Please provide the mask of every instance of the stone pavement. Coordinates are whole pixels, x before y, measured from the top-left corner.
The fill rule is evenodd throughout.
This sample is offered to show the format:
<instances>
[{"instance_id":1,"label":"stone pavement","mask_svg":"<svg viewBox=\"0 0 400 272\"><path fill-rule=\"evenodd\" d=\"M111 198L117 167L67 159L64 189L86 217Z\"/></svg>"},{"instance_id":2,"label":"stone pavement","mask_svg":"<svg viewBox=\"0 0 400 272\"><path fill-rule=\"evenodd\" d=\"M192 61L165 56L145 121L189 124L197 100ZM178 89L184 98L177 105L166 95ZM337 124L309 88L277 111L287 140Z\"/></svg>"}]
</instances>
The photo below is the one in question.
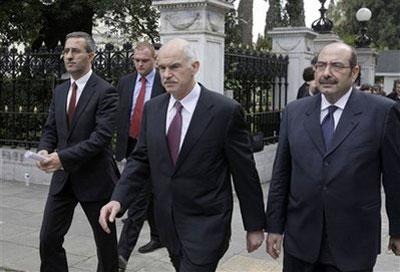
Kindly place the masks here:
<instances>
[{"instance_id":1,"label":"stone pavement","mask_svg":"<svg viewBox=\"0 0 400 272\"><path fill-rule=\"evenodd\" d=\"M40 260L38 247L39 241L39 233L43 210L48 190L48 186L30 184L28 187L24 183L0 181L0 271L39 271ZM221 261L217 271L222 272L272 272L281 271L282 260L273 260L265 254L265 244L252 254L247 253L245 247L245 235L236 198L232 227L232 238L229 250ZM71 272L96 271L96 259L94 242L91 230L81 208L78 204L70 231L65 238L65 247ZM164 248L148 254L139 254L136 248L130 259L127 271L148 272L164 272L174 271L169 261L168 254ZM383 227L383 254L380 255L375 271L382 272L391 272L400 271L400 258L396 258L385 250L387 242L387 220L384 216ZM146 243L149 238L149 229L146 223L139 238L137 247ZM268 185L263 185L264 195L268 189ZM121 220L117 224L117 229L121 230Z\"/></svg>"}]
</instances>

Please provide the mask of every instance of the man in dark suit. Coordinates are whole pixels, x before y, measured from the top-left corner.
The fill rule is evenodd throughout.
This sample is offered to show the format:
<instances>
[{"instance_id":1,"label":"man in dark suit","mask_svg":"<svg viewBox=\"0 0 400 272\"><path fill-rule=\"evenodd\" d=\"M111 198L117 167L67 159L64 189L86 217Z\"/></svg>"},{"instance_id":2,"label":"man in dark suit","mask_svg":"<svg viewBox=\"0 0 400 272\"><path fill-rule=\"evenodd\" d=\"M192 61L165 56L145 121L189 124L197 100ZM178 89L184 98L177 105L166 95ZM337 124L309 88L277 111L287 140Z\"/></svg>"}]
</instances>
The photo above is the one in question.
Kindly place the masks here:
<instances>
[{"instance_id":1,"label":"man in dark suit","mask_svg":"<svg viewBox=\"0 0 400 272\"><path fill-rule=\"evenodd\" d=\"M228 248L231 233L232 201L231 174L240 203L245 228L247 232L247 243L248 251L253 251L261 245L264 235L265 214L263 208L262 192L257 173L242 108L237 102L211 91L196 83L195 76L200 66L188 42L180 39L173 39L162 47L159 53L158 62L161 78L167 93L159 96L146 103L142 120L141 132L137 146L129 157L124 173L113 194L112 201L103 207L99 221L105 231L109 231L107 224L114 221L116 215L123 213L136 196L136 192L145 185L149 176L153 186L155 213L155 218L161 240L168 250L175 269L182 272L205 271L215 271L219 260Z\"/></svg>"},{"instance_id":2,"label":"man in dark suit","mask_svg":"<svg viewBox=\"0 0 400 272\"><path fill-rule=\"evenodd\" d=\"M387 95L387 97L399 103L400 101L400 80L395 80L393 84L393 89L391 93Z\"/></svg>"},{"instance_id":3,"label":"man in dark suit","mask_svg":"<svg viewBox=\"0 0 400 272\"><path fill-rule=\"evenodd\" d=\"M86 215L93 231L97 249L98 259L98 271L116 272L118 268L117 243L115 225L111 224L111 233L106 235L97 222L101 207L109 200L119 175L110 146L118 100L118 96L115 88L92 72L91 66L95 53L95 44L91 36L83 32L74 32L67 35L63 54L66 70L71 75L70 79L55 88L48 116L38 148L40 154L45 156L45 160L37 164L40 169L47 172L53 172L49 193L44 213L40 236L41 271L68 271L67 261L65 251L62 245L66 234L71 224L75 207L79 202Z\"/></svg>"},{"instance_id":4,"label":"man in dark suit","mask_svg":"<svg viewBox=\"0 0 400 272\"><path fill-rule=\"evenodd\" d=\"M121 78L118 83L117 90L120 95L117 117L116 159L120 161L129 156L136 144L139 131L139 126L144 103L152 98L166 92L161 84L159 72L155 70L155 51L152 45L147 42L141 42L136 45L133 58L136 71ZM149 185L144 187L131 204L128 210L128 215L124 222L118 245L119 261L120 270L124 270L137 241L145 219L147 218L150 228L151 239L149 243L139 248L139 252L144 253L150 252L161 247L157 230L155 227L154 220L153 204L150 183L146 183Z\"/></svg>"},{"instance_id":5,"label":"man in dark suit","mask_svg":"<svg viewBox=\"0 0 400 272\"><path fill-rule=\"evenodd\" d=\"M372 271L381 245L381 180L386 194L386 206L389 219L389 247L396 255L400 255L400 199L398 195L400 191L400 109L398 105L383 97L369 95L352 88L359 71L355 49L343 43L332 43L322 49L315 65L317 86L321 94L292 102L286 108L283 115L267 206L267 252L276 259L280 253L282 240L284 235L284 271L292 272L350 271L367 272Z\"/></svg>"},{"instance_id":6,"label":"man in dark suit","mask_svg":"<svg viewBox=\"0 0 400 272\"><path fill-rule=\"evenodd\" d=\"M299 87L296 99L299 99L305 97L311 96L318 93L318 90L316 89L314 77L314 67L311 66L307 67L303 70L303 79L305 82Z\"/></svg>"}]
</instances>

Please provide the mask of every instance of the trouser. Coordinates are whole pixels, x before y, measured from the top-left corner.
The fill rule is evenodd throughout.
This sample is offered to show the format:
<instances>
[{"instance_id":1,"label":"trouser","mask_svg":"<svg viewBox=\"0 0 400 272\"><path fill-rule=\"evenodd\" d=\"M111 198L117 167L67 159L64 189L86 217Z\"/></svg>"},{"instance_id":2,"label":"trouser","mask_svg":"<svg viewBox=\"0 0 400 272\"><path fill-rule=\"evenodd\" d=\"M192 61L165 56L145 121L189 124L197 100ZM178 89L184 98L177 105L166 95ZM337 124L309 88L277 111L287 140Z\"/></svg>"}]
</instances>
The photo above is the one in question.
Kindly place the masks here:
<instances>
[{"instance_id":1,"label":"trouser","mask_svg":"<svg viewBox=\"0 0 400 272\"><path fill-rule=\"evenodd\" d=\"M113 272L118 271L117 241L115 223L108 223L112 234L108 234L103 230L98 222L100 210L109 200L89 202L80 202L75 197L70 186L66 186L61 193L55 196L49 195L46 203L40 235L40 250L41 266L40 270L43 272L61 272L68 271L68 267L65 249L63 247L64 237L68 231L71 225L75 207L78 202L81 206L90 224L94 235L97 251L98 263L97 272Z\"/></svg>"},{"instance_id":2,"label":"trouser","mask_svg":"<svg viewBox=\"0 0 400 272\"><path fill-rule=\"evenodd\" d=\"M133 202L129 205L128 211L127 218L123 220L124 225L123 226L118 244L118 254L126 260L128 260L136 244L139 237L140 232L143 226L144 222L147 218L150 228L151 241L152 240L159 242L159 238L157 230L155 226L154 220L154 216L153 197L151 191L151 185L148 181L144 189L143 187L140 192Z\"/></svg>"},{"instance_id":3,"label":"trouser","mask_svg":"<svg viewBox=\"0 0 400 272\"><path fill-rule=\"evenodd\" d=\"M294 256L290 254L285 251L284 254L283 268L283 272L344 272L339 269L333 265L331 264L327 264L319 262L313 263L309 263L297 258ZM371 268L366 270L350 271L345 271L348 272L372 272L374 268Z\"/></svg>"}]
</instances>

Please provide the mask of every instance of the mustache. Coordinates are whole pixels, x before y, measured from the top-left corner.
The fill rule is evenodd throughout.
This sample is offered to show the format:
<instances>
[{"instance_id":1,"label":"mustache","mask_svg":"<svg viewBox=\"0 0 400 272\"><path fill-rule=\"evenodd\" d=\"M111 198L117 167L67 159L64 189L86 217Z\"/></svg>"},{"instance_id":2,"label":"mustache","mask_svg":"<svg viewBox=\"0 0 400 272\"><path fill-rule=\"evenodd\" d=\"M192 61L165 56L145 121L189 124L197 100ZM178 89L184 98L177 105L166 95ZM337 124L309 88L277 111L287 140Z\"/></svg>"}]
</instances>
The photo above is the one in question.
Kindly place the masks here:
<instances>
[{"instance_id":1,"label":"mustache","mask_svg":"<svg viewBox=\"0 0 400 272\"><path fill-rule=\"evenodd\" d=\"M337 84L338 82L336 79L332 78L321 78L319 81L320 84Z\"/></svg>"}]
</instances>

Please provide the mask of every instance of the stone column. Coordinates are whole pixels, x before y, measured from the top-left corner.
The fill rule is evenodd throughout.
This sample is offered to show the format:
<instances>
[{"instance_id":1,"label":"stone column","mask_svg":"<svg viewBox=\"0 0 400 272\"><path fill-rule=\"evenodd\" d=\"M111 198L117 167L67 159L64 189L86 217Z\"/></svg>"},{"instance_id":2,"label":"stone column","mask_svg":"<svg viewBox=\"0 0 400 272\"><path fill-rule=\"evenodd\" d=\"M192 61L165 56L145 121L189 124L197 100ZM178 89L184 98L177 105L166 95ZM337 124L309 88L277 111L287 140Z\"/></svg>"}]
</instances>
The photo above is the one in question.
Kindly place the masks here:
<instances>
[{"instance_id":1,"label":"stone column","mask_svg":"<svg viewBox=\"0 0 400 272\"><path fill-rule=\"evenodd\" d=\"M314 41L314 49L316 54L318 54L323 47L331 43L336 42L340 42L342 41L337 34L333 33L321 33L323 34L318 34Z\"/></svg>"},{"instance_id":2,"label":"stone column","mask_svg":"<svg viewBox=\"0 0 400 272\"><path fill-rule=\"evenodd\" d=\"M313 40L319 35L307 27L280 27L278 28L273 28L273 30L268 32L272 38L272 51L277 54L288 55L289 59L288 72L288 103L296 98L298 88L303 84L302 75L304 68L311 65L311 61L314 56L314 45Z\"/></svg>"},{"instance_id":3,"label":"stone column","mask_svg":"<svg viewBox=\"0 0 400 272\"><path fill-rule=\"evenodd\" d=\"M221 0L163 0L161 1L153 1L153 5L159 9L161 14L160 25L160 33L161 43L165 43L174 38L183 38L190 42L197 53L200 64L200 70L197 75L196 79L206 87L212 90L220 93L224 93L224 49L225 31L224 27L225 17L225 13L231 9L233 5Z\"/></svg>"},{"instance_id":4,"label":"stone column","mask_svg":"<svg viewBox=\"0 0 400 272\"><path fill-rule=\"evenodd\" d=\"M374 84L375 80L375 74L376 58L377 54L370 48L356 48L358 63L360 65L361 69L361 79L360 83L363 84L363 83Z\"/></svg>"}]
</instances>

